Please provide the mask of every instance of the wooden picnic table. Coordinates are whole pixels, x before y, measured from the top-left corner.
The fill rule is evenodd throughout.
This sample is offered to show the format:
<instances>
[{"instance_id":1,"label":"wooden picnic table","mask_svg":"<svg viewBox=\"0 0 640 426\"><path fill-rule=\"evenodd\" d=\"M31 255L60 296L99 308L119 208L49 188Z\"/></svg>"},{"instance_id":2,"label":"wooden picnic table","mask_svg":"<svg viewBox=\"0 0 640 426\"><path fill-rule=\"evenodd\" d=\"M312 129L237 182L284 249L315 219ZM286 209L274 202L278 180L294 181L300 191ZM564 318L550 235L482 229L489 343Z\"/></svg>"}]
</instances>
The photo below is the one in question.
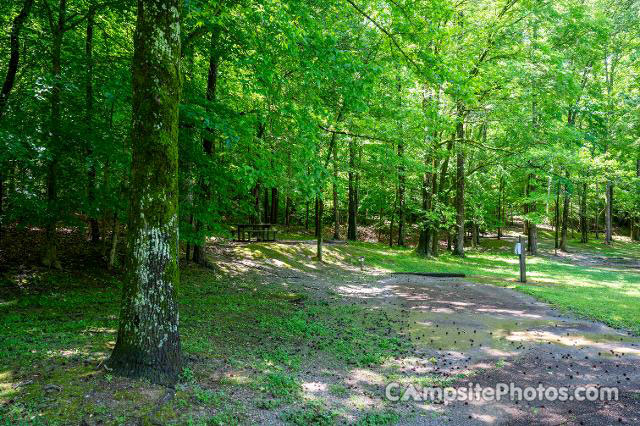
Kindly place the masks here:
<instances>
[{"instance_id":1,"label":"wooden picnic table","mask_svg":"<svg viewBox=\"0 0 640 426\"><path fill-rule=\"evenodd\" d=\"M236 234L237 236L236 241L244 242L259 241L264 241L275 242L276 240L277 232L271 224L236 224Z\"/></svg>"}]
</instances>

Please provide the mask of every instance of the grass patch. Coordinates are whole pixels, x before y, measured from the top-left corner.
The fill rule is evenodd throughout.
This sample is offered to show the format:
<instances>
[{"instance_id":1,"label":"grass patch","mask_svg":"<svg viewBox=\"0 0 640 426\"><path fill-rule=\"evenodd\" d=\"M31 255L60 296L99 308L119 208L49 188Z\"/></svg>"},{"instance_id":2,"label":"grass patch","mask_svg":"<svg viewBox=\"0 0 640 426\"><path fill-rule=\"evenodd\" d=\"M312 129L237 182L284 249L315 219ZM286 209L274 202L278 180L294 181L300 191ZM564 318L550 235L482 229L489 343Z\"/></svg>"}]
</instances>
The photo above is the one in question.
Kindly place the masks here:
<instances>
[{"instance_id":1,"label":"grass patch","mask_svg":"<svg viewBox=\"0 0 640 426\"><path fill-rule=\"evenodd\" d=\"M328 409L322 401L310 401L303 406L303 407L287 411L283 413L282 418L286 423L299 426L315 425L322 426L334 425L337 421L338 414L332 410Z\"/></svg>"}]
</instances>

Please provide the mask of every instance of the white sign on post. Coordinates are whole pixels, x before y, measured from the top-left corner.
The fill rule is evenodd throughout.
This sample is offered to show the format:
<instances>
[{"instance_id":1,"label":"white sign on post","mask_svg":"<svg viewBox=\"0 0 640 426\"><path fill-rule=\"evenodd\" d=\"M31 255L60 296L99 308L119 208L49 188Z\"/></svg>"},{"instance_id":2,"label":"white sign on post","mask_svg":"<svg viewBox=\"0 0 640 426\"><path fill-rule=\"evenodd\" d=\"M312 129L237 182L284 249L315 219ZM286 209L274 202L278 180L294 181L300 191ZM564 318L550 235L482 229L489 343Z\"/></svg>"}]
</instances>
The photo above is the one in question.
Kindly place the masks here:
<instances>
[{"instance_id":1,"label":"white sign on post","mask_svg":"<svg viewBox=\"0 0 640 426\"><path fill-rule=\"evenodd\" d=\"M514 253L517 255L521 255L522 253L522 248L521 243L516 243L514 249Z\"/></svg>"}]
</instances>

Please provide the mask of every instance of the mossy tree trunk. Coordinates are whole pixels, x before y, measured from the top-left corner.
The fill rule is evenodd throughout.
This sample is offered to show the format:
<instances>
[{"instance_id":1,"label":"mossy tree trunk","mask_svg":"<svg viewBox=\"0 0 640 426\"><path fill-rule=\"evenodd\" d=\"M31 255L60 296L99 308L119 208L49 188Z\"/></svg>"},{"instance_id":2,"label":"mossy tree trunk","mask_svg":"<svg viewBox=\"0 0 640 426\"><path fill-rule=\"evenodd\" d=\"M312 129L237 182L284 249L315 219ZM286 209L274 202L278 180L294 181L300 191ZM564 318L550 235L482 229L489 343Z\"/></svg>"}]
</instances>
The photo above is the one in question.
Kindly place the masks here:
<instances>
[{"instance_id":1,"label":"mossy tree trunk","mask_svg":"<svg viewBox=\"0 0 640 426\"><path fill-rule=\"evenodd\" d=\"M179 277L178 262L178 174L178 109L180 94L180 0L139 0L137 26L134 41L133 76L133 125L132 136L133 148L131 198L128 234L128 251L122 307L117 342L108 364L116 373L132 377L144 377L155 383L174 384L181 369L181 355L176 294Z\"/></svg>"}]
</instances>

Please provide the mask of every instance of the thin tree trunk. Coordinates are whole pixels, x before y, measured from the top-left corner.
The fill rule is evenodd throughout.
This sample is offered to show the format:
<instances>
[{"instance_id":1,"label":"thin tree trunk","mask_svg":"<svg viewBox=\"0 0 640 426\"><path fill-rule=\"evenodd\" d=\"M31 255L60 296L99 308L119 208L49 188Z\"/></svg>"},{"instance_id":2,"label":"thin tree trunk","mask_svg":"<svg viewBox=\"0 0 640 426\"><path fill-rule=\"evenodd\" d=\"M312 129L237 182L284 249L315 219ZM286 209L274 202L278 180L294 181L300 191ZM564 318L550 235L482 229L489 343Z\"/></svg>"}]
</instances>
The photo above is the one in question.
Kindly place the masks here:
<instances>
[{"instance_id":1,"label":"thin tree trunk","mask_svg":"<svg viewBox=\"0 0 640 426\"><path fill-rule=\"evenodd\" d=\"M113 215L113 220L111 240L109 256L108 263L108 269L113 270L115 263L116 256L117 252L118 238L119 227L118 222L118 215L116 210Z\"/></svg>"},{"instance_id":2,"label":"thin tree trunk","mask_svg":"<svg viewBox=\"0 0 640 426\"><path fill-rule=\"evenodd\" d=\"M21 10L18 15L14 18L10 36L10 56L8 64L7 71L2 88L0 92L0 121L1 121L7 109L8 101L11 92L14 86L19 64L20 50L19 36L23 25L29 14L34 0L25 0ZM2 237L3 222L2 221L4 193L4 175L5 165L0 162L0 240Z\"/></svg>"},{"instance_id":3,"label":"thin tree trunk","mask_svg":"<svg viewBox=\"0 0 640 426\"><path fill-rule=\"evenodd\" d=\"M612 215L613 193L613 186L612 182L608 179L606 186L606 195L605 218L605 244L611 244L613 240L612 233Z\"/></svg>"},{"instance_id":4,"label":"thin tree trunk","mask_svg":"<svg viewBox=\"0 0 640 426\"><path fill-rule=\"evenodd\" d=\"M108 364L117 374L148 379L153 383L174 385L181 370L181 348L178 330L178 307L175 293L179 282L178 255L178 110L180 95L180 11L182 2L178 0L158 0L151 2L138 1L138 17L134 41L133 76L133 118L132 141L133 148L131 198L128 232L129 238L126 273L123 289L123 298L117 342Z\"/></svg>"},{"instance_id":5,"label":"thin tree trunk","mask_svg":"<svg viewBox=\"0 0 640 426\"><path fill-rule=\"evenodd\" d=\"M504 178L502 175L500 178L499 188L498 205L498 222L497 237L499 241L502 237L503 235L502 228L502 211L504 182Z\"/></svg>"},{"instance_id":6,"label":"thin tree trunk","mask_svg":"<svg viewBox=\"0 0 640 426\"><path fill-rule=\"evenodd\" d=\"M404 142L400 140L397 147L399 165L398 166L398 246L405 246L405 183L406 177L405 177L404 154Z\"/></svg>"},{"instance_id":7,"label":"thin tree trunk","mask_svg":"<svg viewBox=\"0 0 640 426\"><path fill-rule=\"evenodd\" d=\"M588 243L588 233L587 210L587 196L588 184L585 182L582 189L580 208L580 221L581 239L581 243Z\"/></svg>"},{"instance_id":8,"label":"thin tree trunk","mask_svg":"<svg viewBox=\"0 0 640 426\"><path fill-rule=\"evenodd\" d=\"M85 119L86 131L85 135L89 138L86 142L86 152L89 163L89 168L87 174L87 195L89 208L90 240L96 245L100 239L100 232L97 218L96 197L96 161L93 157L93 123L94 107L93 84L93 34L94 28L95 6L91 5L87 14L87 21L85 51L86 61L86 114Z\"/></svg>"},{"instance_id":9,"label":"thin tree trunk","mask_svg":"<svg viewBox=\"0 0 640 426\"><path fill-rule=\"evenodd\" d=\"M267 224L270 223L270 216L269 218L270 213L269 196L268 190L265 186L264 192L263 205L264 212L264 216L263 223Z\"/></svg>"},{"instance_id":10,"label":"thin tree trunk","mask_svg":"<svg viewBox=\"0 0 640 426\"><path fill-rule=\"evenodd\" d=\"M530 255L537 255L537 227L535 223L530 220L528 222L528 237L527 241L528 247L528 251ZM535 182L535 176L530 173L528 180L528 196L531 197L531 192L535 191L535 187L533 186L531 182ZM535 201L529 201L529 213L536 211L537 207Z\"/></svg>"},{"instance_id":11,"label":"thin tree trunk","mask_svg":"<svg viewBox=\"0 0 640 426\"><path fill-rule=\"evenodd\" d=\"M33 0L25 0L23 3L22 8L18 15L14 18L10 35L10 56L6 74L2 88L0 92L0 120L2 119L7 109L8 101L11 92L14 86L19 64L20 52L20 46L19 39L20 33L33 5Z\"/></svg>"},{"instance_id":12,"label":"thin tree trunk","mask_svg":"<svg viewBox=\"0 0 640 426\"><path fill-rule=\"evenodd\" d=\"M394 202L393 208L391 214L390 224L389 231L389 246L393 248L393 234L394 234L393 230L395 218L395 214L397 207L397 189L396 187Z\"/></svg>"},{"instance_id":13,"label":"thin tree trunk","mask_svg":"<svg viewBox=\"0 0 640 426\"><path fill-rule=\"evenodd\" d=\"M316 196L315 203L315 236L318 238L322 237L321 236L320 231L321 233L320 226L320 213L319 208L320 210L319 202L319 198L320 197Z\"/></svg>"},{"instance_id":14,"label":"thin tree trunk","mask_svg":"<svg viewBox=\"0 0 640 426\"><path fill-rule=\"evenodd\" d=\"M357 238L357 215L355 179L354 175L355 173L355 143L352 137L349 141L349 158L348 187L348 220L347 239L354 242Z\"/></svg>"},{"instance_id":15,"label":"thin tree trunk","mask_svg":"<svg viewBox=\"0 0 640 426\"><path fill-rule=\"evenodd\" d=\"M457 139L457 161L456 184L456 195L455 199L456 209L456 236L455 241L454 254L458 256L464 256L465 216L464 202L465 180L465 156L463 143L464 141L464 128L463 105L459 101L458 108Z\"/></svg>"},{"instance_id":16,"label":"thin tree trunk","mask_svg":"<svg viewBox=\"0 0 640 426\"><path fill-rule=\"evenodd\" d=\"M569 192L568 183L565 183L564 188L564 200L563 204L562 225L561 233L560 250L567 252L568 238L567 232L568 228L569 210L569 206L570 196ZM569 177L568 171L566 175L568 181Z\"/></svg>"},{"instance_id":17,"label":"thin tree trunk","mask_svg":"<svg viewBox=\"0 0 640 426\"><path fill-rule=\"evenodd\" d=\"M554 242L555 242L554 247L557 250L559 247L559 207L560 187L560 183L558 183L557 186L556 191L555 214L554 228L555 233Z\"/></svg>"},{"instance_id":18,"label":"thin tree trunk","mask_svg":"<svg viewBox=\"0 0 640 426\"><path fill-rule=\"evenodd\" d=\"M478 243L478 227L476 222L474 221L472 224L472 232L471 239L472 247L475 249Z\"/></svg>"},{"instance_id":19,"label":"thin tree trunk","mask_svg":"<svg viewBox=\"0 0 640 426\"><path fill-rule=\"evenodd\" d=\"M61 48L65 30L64 26L66 19L66 0L60 0L57 23L51 22L53 39L52 44L52 62L53 82L51 90L50 144L49 148L50 156L47 169L47 202L46 235L44 255L42 261L44 265L50 267L61 268L57 255L56 229L57 223L57 174L61 137L61 88L62 84L61 65Z\"/></svg>"},{"instance_id":20,"label":"thin tree trunk","mask_svg":"<svg viewBox=\"0 0 640 426\"><path fill-rule=\"evenodd\" d=\"M309 228L309 201L307 201L306 203L306 207L305 224L305 228L308 232Z\"/></svg>"},{"instance_id":21,"label":"thin tree trunk","mask_svg":"<svg viewBox=\"0 0 640 426\"><path fill-rule=\"evenodd\" d=\"M595 239L599 241L599 228L598 230L599 224L599 210L598 206L599 202L598 198L596 196L594 220L595 235ZM595 187L595 193L598 194L598 185L596 182Z\"/></svg>"},{"instance_id":22,"label":"thin tree trunk","mask_svg":"<svg viewBox=\"0 0 640 426\"><path fill-rule=\"evenodd\" d=\"M191 259L192 254L191 243L190 241L187 241L186 245L185 254L185 264L187 264L188 265ZM192 213L189 217L189 226L191 232L193 230L194 216Z\"/></svg>"},{"instance_id":23,"label":"thin tree trunk","mask_svg":"<svg viewBox=\"0 0 640 426\"><path fill-rule=\"evenodd\" d=\"M218 41L220 33L220 29L217 25L212 32L210 42L210 47L209 64L207 78L207 87L205 97L207 102L205 111L210 112L210 104L216 100L220 58L218 45ZM208 233L207 226L201 219L196 216L195 221L195 236L196 240L193 246L193 262L200 265L206 264L206 257L204 251L205 240ZM208 159L213 158L215 143L213 136L214 128L205 129L202 145L204 153ZM199 202L203 203L206 210L211 201L211 190L204 177L199 177L199 184L201 191L201 198ZM259 136L261 138L264 130L261 128Z\"/></svg>"},{"instance_id":24,"label":"thin tree trunk","mask_svg":"<svg viewBox=\"0 0 640 426\"><path fill-rule=\"evenodd\" d=\"M431 254L431 242L432 234L431 225L428 220L427 216L431 209L432 205L432 190L433 186L432 182L433 176L434 159L427 154L425 154L425 166L427 169L423 175L422 192L422 207L424 218L420 233L418 245L416 250L419 255L428 256Z\"/></svg>"},{"instance_id":25,"label":"thin tree trunk","mask_svg":"<svg viewBox=\"0 0 640 426\"><path fill-rule=\"evenodd\" d=\"M291 200L289 196L287 194L285 201L285 226L288 228L290 224L290 216L291 204Z\"/></svg>"},{"instance_id":26,"label":"thin tree trunk","mask_svg":"<svg viewBox=\"0 0 640 426\"><path fill-rule=\"evenodd\" d=\"M323 261L323 247L322 224L323 206L323 202L320 197L316 197L317 215L317 258L318 261L321 262Z\"/></svg>"},{"instance_id":27,"label":"thin tree trunk","mask_svg":"<svg viewBox=\"0 0 640 426\"><path fill-rule=\"evenodd\" d=\"M439 236L439 227L435 226L432 228L431 249L431 255L435 257L439 256ZM436 173L437 167L436 163L434 158L434 173L432 177L432 195L433 193L432 201L432 205L438 201L438 193L439 189L438 184L438 177Z\"/></svg>"},{"instance_id":28,"label":"thin tree trunk","mask_svg":"<svg viewBox=\"0 0 640 426\"><path fill-rule=\"evenodd\" d=\"M254 213L251 221L254 225L255 224L260 222L260 187L259 183L256 183L253 189L252 194L253 192Z\"/></svg>"},{"instance_id":29,"label":"thin tree trunk","mask_svg":"<svg viewBox=\"0 0 640 426\"><path fill-rule=\"evenodd\" d=\"M274 187L273 187L271 191L271 212L270 216L271 222L272 224L276 224L278 223L279 203L279 193L278 188Z\"/></svg>"},{"instance_id":30,"label":"thin tree trunk","mask_svg":"<svg viewBox=\"0 0 640 426\"><path fill-rule=\"evenodd\" d=\"M339 216L338 193L338 166L337 151L337 147L334 147L332 155L333 157L333 180L332 184L333 206L333 216L334 222L333 239L338 241L340 237L339 232Z\"/></svg>"}]
</instances>

